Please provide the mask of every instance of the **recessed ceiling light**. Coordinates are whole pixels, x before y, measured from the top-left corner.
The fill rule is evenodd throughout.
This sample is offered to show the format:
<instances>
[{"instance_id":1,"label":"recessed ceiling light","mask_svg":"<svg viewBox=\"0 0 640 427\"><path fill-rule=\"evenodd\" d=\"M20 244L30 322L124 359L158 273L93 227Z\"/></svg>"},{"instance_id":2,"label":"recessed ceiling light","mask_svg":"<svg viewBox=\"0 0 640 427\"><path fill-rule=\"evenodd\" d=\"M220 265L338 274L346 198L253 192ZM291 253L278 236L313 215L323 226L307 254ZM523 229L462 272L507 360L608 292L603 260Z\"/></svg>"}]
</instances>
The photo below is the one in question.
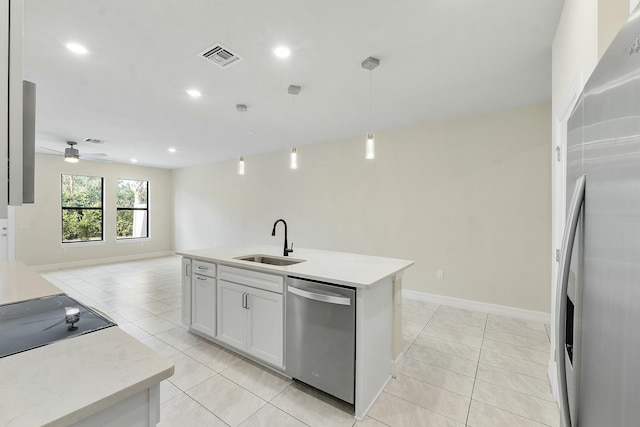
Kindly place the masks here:
<instances>
[{"instance_id":1,"label":"recessed ceiling light","mask_svg":"<svg viewBox=\"0 0 640 427\"><path fill-rule=\"evenodd\" d=\"M168 151L171 153L175 153L176 151L176 149L174 148L168 148Z\"/></svg>"},{"instance_id":2,"label":"recessed ceiling light","mask_svg":"<svg viewBox=\"0 0 640 427\"><path fill-rule=\"evenodd\" d=\"M70 42L66 44L67 49L68 49L74 53L79 54L86 54L88 53L88 49L84 46L80 44L74 42Z\"/></svg>"},{"instance_id":3,"label":"recessed ceiling light","mask_svg":"<svg viewBox=\"0 0 640 427\"><path fill-rule=\"evenodd\" d=\"M132 163L136 163L139 161L135 158L132 158L131 161Z\"/></svg>"},{"instance_id":4,"label":"recessed ceiling light","mask_svg":"<svg viewBox=\"0 0 640 427\"><path fill-rule=\"evenodd\" d=\"M274 54L280 58L285 58L290 56L291 52L291 51L288 47L284 46L279 46L274 49Z\"/></svg>"},{"instance_id":5,"label":"recessed ceiling light","mask_svg":"<svg viewBox=\"0 0 640 427\"><path fill-rule=\"evenodd\" d=\"M192 97L196 98L201 96L201 92L199 90L195 89L189 89L185 91L187 92L186 93Z\"/></svg>"}]
</instances>

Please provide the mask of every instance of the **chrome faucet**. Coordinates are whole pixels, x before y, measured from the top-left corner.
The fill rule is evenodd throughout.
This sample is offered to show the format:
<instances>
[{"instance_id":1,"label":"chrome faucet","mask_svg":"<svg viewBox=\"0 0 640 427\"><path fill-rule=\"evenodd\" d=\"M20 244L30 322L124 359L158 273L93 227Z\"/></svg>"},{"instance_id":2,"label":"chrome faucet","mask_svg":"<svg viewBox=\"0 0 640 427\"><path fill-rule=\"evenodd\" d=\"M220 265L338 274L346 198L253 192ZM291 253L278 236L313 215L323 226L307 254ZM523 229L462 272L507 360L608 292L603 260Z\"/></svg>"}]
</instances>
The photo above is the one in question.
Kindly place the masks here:
<instances>
[{"instance_id":1,"label":"chrome faucet","mask_svg":"<svg viewBox=\"0 0 640 427\"><path fill-rule=\"evenodd\" d=\"M282 222L284 225L284 234L285 232L284 239L284 246L283 255L287 257L289 253L293 252L293 244L292 242L291 249L288 248L287 233L287 224L285 220L283 219L279 219L274 223L272 231L272 236L275 236L276 231L276 227L279 222Z\"/></svg>"}]
</instances>

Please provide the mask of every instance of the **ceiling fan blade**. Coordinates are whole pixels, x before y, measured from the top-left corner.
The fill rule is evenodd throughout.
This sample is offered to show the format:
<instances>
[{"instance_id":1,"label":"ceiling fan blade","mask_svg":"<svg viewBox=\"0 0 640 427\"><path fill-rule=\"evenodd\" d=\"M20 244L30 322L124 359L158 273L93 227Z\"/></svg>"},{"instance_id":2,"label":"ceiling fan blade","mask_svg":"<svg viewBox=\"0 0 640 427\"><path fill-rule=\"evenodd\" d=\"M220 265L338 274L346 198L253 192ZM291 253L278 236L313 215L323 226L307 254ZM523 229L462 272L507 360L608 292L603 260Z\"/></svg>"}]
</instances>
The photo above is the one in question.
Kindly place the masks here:
<instances>
[{"instance_id":1,"label":"ceiling fan blade","mask_svg":"<svg viewBox=\"0 0 640 427\"><path fill-rule=\"evenodd\" d=\"M97 162L112 163L112 160L100 157L94 157L91 155L86 155L80 154L80 156L79 156L81 160L95 161Z\"/></svg>"},{"instance_id":2,"label":"ceiling fan blade","mask_svg":"<svg viewBox=\"0 0 640 427\"><path fill-rule=\"evenodd\" d=\"M60 155L64 155L64 152L63 152L56 150L41 146L40 148L44 150L46 150Z\"/></svg>"}]
</instances>

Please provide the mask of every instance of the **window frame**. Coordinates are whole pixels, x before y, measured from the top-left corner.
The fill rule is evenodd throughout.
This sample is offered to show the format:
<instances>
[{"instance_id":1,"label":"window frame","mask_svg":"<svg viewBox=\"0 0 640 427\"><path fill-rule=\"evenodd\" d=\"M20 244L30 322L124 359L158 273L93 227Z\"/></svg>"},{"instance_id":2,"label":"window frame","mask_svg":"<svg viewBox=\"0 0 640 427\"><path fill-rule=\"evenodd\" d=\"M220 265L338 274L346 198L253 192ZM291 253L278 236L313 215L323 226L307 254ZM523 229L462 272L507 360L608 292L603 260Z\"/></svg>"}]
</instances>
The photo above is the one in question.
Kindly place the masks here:
<instances>
[{"instance_id":1,"label":"window frame","mask_svg":"<svg viewBox=\"0 0 640 427\"><path fill-rule=\"evenodd\" d=\"M61 245L72 245L103 244L105 241L104 228L105 230L105 216L104 212L105 200L105 194L104 177L98 176L79 174L61 173L60 184L60 221ZM65 176L77 177L98 178L100 179L100 207L92 207L76 206L68 207L63 205L63 181ZM100 239L88 240L64 241L64 214L65 210L71 211L94 210L100 211L101 215L100 228Z\"/></svg>"},{"instance_id":2,"label":"window frame","mask_svg":"<svg viewBox=\"0 0 640 427\"><path fill-rule=\"evenodd\" d=\"M150 181L144 179L116 178L116 194L115 198L116 212L116 223L115 238L117 243L129 241L150 240L150 190ZM118 187L121 181L129 181L146 182L146 208L122 208L118 206ZM136 237L128 237L124 236L122 237L118 236L118 228L117 224L118 218L118 213L121 211L142 211L146 212L146 236Z\"/></svg>"}]
</instances>

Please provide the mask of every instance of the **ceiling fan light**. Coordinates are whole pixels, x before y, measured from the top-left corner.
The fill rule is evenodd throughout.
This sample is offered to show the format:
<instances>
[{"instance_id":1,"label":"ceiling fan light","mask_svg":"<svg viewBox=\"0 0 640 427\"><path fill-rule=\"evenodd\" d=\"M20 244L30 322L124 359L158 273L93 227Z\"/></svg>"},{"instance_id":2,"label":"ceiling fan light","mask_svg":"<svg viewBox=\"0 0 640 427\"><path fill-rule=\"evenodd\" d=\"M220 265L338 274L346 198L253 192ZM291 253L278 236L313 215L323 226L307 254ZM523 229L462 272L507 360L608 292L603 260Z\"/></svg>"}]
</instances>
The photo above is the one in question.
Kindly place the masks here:
<instances>
[{"instance_id":1,"label":"ceiling fan light","mask_svg":"<svg viewBox=\"0 0 640 427\"><path fill-rule=\"evenodd\" d=\"M65 156L64 161L71 163L75 163L79 162L79 151L73 147L69 147L65 149Z\"/></svg>"}]
</instances>

